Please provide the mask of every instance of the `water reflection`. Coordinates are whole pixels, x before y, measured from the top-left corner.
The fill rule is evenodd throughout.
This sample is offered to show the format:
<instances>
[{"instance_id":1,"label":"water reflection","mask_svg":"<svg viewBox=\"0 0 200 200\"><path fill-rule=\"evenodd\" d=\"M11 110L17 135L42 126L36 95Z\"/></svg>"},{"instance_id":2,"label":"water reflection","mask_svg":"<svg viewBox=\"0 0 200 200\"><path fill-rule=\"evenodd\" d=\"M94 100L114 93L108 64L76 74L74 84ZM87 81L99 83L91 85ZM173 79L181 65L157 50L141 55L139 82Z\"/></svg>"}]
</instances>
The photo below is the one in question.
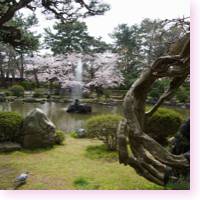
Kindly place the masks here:
<instances>
[{"instance_id":1,"label":"water reflection","mask_svg":"<svg viewBox=\"0 0 200 200\"><path fill-rule=\"evenodd\" d=\"M63 103L46 102L42 104L40 103L25 103L21 101L16 101L11 103L7 102L4 103L0 103L0 111L12 111L19 112L23 117L27 116L28 113L35 108L39 108L43 110L52 121L53 121L57 128L67 132L75 129L83 127L86 119L90 118L92 116L99 114L110 114L121 113L122 109L120 105L116 106L109 106L96 104L92 104L92 108L93 110L92 114L86 114L88 115L82 114L77 114L67 113L66 110L69 104Z\"/></svg>"}]
</instances>

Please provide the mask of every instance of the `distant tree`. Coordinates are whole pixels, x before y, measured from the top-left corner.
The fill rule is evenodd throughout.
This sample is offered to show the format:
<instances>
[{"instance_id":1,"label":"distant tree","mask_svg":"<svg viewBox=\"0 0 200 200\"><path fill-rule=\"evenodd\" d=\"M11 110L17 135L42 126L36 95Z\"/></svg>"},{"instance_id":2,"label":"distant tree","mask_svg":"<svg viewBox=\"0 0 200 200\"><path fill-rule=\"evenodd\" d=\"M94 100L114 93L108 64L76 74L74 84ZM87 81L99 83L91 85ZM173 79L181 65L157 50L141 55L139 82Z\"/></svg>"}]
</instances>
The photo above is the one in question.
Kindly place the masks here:
<instances>
[{"instance_id":1,"label":"distant tree","mask_svg":"<svg viewBox=\"0 0 200 200\"><path fill-rule=\"evenodd\" d=\"M31 9L29 10L34 11L38 8L41 8L43 13L47 16L49 17L53 17L62 21L71 21L76 20L81 17L85 18L83 17L98 15L102 15L105 11L109 10L109 6L106 4L101 3L99 0L90 0L86 2L83 0L17 0L1 0L0 5L0 29L5 33L3 34L8 36L4 38L5 42L11 43L12 45L16 45L19 41L21 37L21 31L17 28L11 25L6 24L14 17L14 16L16 12L24 8Z\"/></svg>"},{"instance_id":2,"label":"distant tree","mask_svg":"<svg viewBox=\"0 0 200 200\"><path fill-rule=\"evenodd\" d=\"M84 89L87 90L99 91L103 89L110 88L118 87L119 85L123 83L123 76L117 68L117 58L115 54L109 54L105 53L101 54L85 55L74 53L66 55L48 56L35 56L26 58L26 73L28 79L35 80L38 85L41 82L47 82L52 80L56 81L60 84L62 88L71 88L77 85L83 84ZM80 59L85 66L83 70L83 77L85 77L82 83L76 81L75 76L75 69ZM91 70L93 74L91 77Z\"/></svg>"},{"instance_id":3,"label":"distant tree","mask_svg":"<svg viewBox=\"0 0 200 200\"><path fill-rule=\"evenodd\" d=\"M166 21L161 20L157 19L158 20L153 20L146 18L141 22L139 31L141 40L142 40L142 50L143 58L144 58L147 65L151 65L154 60L163 55L167 54L171 45L181 38L185 33L185 29L184 31L183 27L171 25L169 22L168 27L167 29L165 25Z\"/></svg>"},{"instance_id":4,"label":"distant tree","mask_svg":"<svg viewBox=\"0 0 200 200\"><path fill-rule=\"evenodd\" d=\"M5 62L1 64L3 65L1 66L2 72L2 80L5 78L3 74L6 74L7 79L8 78L10 74L14 79L17 69L19 72L20 78L23 79L24 77L24 57L25 53L27 55L32 53L37 50L38 50L39 46L39 39L40 35L37 35L29 29L33 26L38 23L37 18L33 15L26 17L25 18L22 14L18 13L14 18L7 23L7 24L20 30L21 34L20 42L17 42L14 46L8 42L6 43L4 32L0 29L0 40L2 44L3 46L4 44L4 51L5 59L7 56L7 62L4 58Z\"/></svg>"},{"instance_id":5,"label":"distant tree","mask_svg":"<svg viewBox=\"0 0 200 200\"><path fill-rule=\"evenodd\" d=\"M139 73L140 69L140 66L142 66L141 51L141 42L138 31L139 31L139 26L135 25L129 27L127 24L122 24L115 28L113 32L113 33L109 35L114 39L114 52L118 53L120 55L118 64L125 78L124 81L124 86L122 87L129 88L132 83L137 77Z\"/></svg>"},{"instance_id":6,"label":"distant tree","mask_svg":"<svg viewBox=\"0 0 200 200\"><path fill-rule=\"evenodd\" d=\"M41 36L40 34L36 34L32 31L30 29L34 26L38 24L38 21L35 15L31 15L25 18L22 14L19 14L15 16L13 20L10 22L14 24L12 25L18 27L21 31L21 37L20 42L15 48L16 51L19 56L19 61L18 66L20 74L20 78L23 79L24 77L24 56L27 55L25 56L32 54L39 49L40 44L39 39Z\"/></svg>"},{"instance_id":7,"label":"distant tree","mask_svg":"<svg viewBox=\"0 0 200 200\"><path fill-rule=\"evenodd\" d=\"M54 30L53 32L49 29L45 29L45 34L46 32L45 39L45 43L46 47L51 49L55 55L58 54L62 54L75 52L79 53L82 52L87 53L96 52L100 52L105 51L108 46L104 41L103 43L100 39L96 39L88 34L87 25L83 22L76 21L72 22L62 23L57 23L53 26Z\"/></svg>"},{"instance_id":8,"label":"distant tree","mask_svg":"<svg viewBox=\"0 0 200 200\"><path fill-rule=\"evenodd\" d=\"M169 53L170 46L178 40L182 38L185 33L186 26L181 27L179 26L175 26L169 23L167 29L165 25L167 21L163 20L152 20L147 18L143 20L140 24L136 25L129 26L126 24L122 24L115 28L111 36L114 40L114 49L120 56L119 66L123 73L125 78L125 87L129 88L132 83L136 79L143 68L147 66L151 65L154 60L161 56Z\"/></svg>"}]
</instances>

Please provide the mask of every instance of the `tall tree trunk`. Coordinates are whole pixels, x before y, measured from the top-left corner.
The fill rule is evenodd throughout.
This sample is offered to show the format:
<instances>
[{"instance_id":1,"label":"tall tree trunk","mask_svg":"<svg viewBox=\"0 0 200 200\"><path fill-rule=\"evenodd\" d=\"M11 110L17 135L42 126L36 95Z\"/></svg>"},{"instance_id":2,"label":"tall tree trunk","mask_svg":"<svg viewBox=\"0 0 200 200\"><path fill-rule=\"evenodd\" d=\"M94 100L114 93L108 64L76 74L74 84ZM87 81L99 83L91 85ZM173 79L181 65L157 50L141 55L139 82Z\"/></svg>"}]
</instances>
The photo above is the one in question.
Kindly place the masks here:
<instances>
[{"instance_id":1,"label":"tall tree trunk","mask_svg":"<svg viewBox=\"0 0 200 200\"><path fill-rule=\"evenodd\" d=\"M24 58L22 52L20 55L21 66L20 69L20 79L23 80L24 78Z\"/></svg>"},{"instance_id":2,"label":"tall tree trunk","mask_svg":"<svg viewBox=\"0 0 200 200\"><path fill-rule=\"evenodd\" d=\"M36 83L36 85L39 89L40 85L39 80L37 74L37 69L34 69L33 72Z\"/></svg>"}]
</instances>

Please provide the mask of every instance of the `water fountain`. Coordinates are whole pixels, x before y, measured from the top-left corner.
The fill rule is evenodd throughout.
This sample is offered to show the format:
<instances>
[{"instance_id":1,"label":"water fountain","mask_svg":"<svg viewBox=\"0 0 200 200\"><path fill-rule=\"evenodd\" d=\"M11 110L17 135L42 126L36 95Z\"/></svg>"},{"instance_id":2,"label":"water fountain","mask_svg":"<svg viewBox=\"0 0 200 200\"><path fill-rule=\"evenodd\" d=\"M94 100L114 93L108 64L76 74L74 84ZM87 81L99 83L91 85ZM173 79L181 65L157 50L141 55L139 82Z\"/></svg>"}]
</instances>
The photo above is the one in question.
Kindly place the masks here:
<instances>
[{"instance_id":1,"label":"water fountain","mask_svg":"<svg viewBox=\"0 0 200 200\"><path fill-rule=\"evenodd\" d=\"M75 81L77 82L72 89L71 96L72 94L72 98L74 102L74 103L69 106L67 110L67 112L72 113L90 113L92 111L91 106L87 105L84 105L79 103L79 99L81 99L82 95L82 87L83 83L82 79L83 75L83 64L81 58L80 58L78 62L77 66L75 70Z\"/></svg>"},{"instance_id":2,"label":"water fountain","mask_svg":"<svg viewBox=\"0 0 200 200\"><path fill-rule=\"evenodd\" d=\"M74 85L74 87L72 87L72 90L71 95L73 100L78 99L80 99L82 96L82 87L83 81L82 83L83 70L83 66L81 58L80 58L77 64L77 66L75 70L75 80L77 84Z\"/></svg>"}]
</instances>

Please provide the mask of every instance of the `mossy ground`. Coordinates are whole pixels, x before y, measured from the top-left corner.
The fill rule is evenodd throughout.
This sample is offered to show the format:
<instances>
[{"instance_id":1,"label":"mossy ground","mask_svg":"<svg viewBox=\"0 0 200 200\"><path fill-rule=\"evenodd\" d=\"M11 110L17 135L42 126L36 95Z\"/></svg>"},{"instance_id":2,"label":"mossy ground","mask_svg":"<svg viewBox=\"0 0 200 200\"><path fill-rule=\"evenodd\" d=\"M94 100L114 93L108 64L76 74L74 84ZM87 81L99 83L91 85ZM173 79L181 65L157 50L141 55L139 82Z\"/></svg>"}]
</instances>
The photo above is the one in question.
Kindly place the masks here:
<instances>
[{"instance_id":1,"label":"mossy ground","mask_svg":"<svg viewBox=\"0 0 200 200\"><path fill-rule=\"evenodd\" d=\"M97 140L81 139L75 139L68 136L63 145L53 147L55 148L31 151L18 151L10 153L0 153L0 189L12 189L13 185L13 181L17 175L25 171L31 172L26 184L18 189L36 189L61 190L86 189L91 190L95 189L122 190L149 189L163 189L163 188L152 183L140 176L130 167L118 164L116 152L107 153L101 142Z\"/></svg>"}]
</instances>

